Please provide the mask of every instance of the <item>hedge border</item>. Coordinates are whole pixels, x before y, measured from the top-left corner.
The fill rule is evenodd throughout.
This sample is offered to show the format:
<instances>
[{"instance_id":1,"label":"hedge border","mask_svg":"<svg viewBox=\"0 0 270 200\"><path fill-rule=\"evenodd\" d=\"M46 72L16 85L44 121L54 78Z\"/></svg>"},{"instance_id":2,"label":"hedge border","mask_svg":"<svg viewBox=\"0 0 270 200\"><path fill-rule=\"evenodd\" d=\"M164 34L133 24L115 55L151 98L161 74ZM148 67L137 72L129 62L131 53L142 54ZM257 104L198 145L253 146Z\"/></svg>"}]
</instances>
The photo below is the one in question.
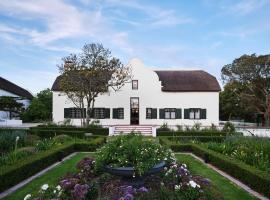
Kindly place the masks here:
<instances>
[{"instance_id":1,"label":"hedge border","mask_svg":"<svg viewBox=\"0 0 270 200\"><path fill-rule=\"evenodd\" d=\"M204 130L198 131L167 131L157 130L157 136L224 136L228 135L228 133L223 131L202 131Z\"/></svg>"},{"instance_id":2,"label":"hedge border","mask_svg":"<svg viewBox=\"0 0 270 200\"><path fill-rule=\"evenodd\" d=\"M230 157L205 148L199 145L195 144L180 144L178 145L170 145L171 149L176 152L192 152L197 156L203 159L207 163L211 164L232 176L238 179L242 182L249 186L249 187L262 194L269 198L270 198L270 191L269 187L270 183L270 175L266 172L262 171Z\"/></svg>"},{"instance_id":3,"label":"hedge border","mask_svg":"<svg viewBox=\"0 0 270 200\"><path fill-rule=\"evenodd\" d=\"M222 142L227 138L224 136L159 136L158 138L162 139L166 139L170 141L179 142L181 142L186 143L191 141L192 140L198 141L201 142L218 142L218 143Z\"/></svg>"},{"instance_id":4,"label":"hedge border","mask_svg":"<svg viewBox=\"0 0 270 200\"><path fill-rule=\"evenodd\" d=\"M87 141L77 142L68 143L50 150L46 151L40 153L27 158L23 160L20 160L12 165L5 166L0 168L0 193L37 173L56 162L61 161L65 157L75 152L80 151L94 151L101 145L105 142L106 138L102 137L103 138L98 138L88 142Z\"/></svg>"}]
</instances>

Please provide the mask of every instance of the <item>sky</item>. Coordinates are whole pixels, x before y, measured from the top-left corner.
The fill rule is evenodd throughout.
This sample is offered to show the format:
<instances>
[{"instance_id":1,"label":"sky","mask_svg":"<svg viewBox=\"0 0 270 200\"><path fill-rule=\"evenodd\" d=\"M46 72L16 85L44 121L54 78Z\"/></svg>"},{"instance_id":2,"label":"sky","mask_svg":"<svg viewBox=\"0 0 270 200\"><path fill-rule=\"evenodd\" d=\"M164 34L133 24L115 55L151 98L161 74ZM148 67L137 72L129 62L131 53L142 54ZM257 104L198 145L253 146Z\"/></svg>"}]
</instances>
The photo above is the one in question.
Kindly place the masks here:
<instances>
[{"instance_id":1,"label":"sky","mask_svg":"<svg viewBox=\"0 0 270 200\"><path fill-rule=\"evenodd\" d=\"M147 66L157 68L202 69L216 76L222 85L220 71L223 66L244 54L270 54L270 48L270 0L166 0L38 0L0 0L0 76L5 78L27 89L34 94L46 88L50 88L59 72L57 66L61 62L61 58L72 53L79 53L83 45L87 43L101 43L112 51L112 55L119 58L126 65L131 58L140 58Z\"/></svg>"}]
</instances>

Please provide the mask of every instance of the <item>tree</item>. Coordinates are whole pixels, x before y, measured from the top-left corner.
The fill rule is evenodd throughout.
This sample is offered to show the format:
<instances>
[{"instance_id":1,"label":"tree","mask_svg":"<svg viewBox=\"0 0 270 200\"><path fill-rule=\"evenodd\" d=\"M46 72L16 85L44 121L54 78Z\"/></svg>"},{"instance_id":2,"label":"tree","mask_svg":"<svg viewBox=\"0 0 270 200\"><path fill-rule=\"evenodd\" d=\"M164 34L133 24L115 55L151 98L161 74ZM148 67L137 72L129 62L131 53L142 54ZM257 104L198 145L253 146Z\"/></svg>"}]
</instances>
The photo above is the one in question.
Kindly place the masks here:
<instances>
[{"instance_id":1,"label":"tree","mask_svg":"<svg viewBox=\"0 0 270 200\"><path fill-rule=\"evenodd\" d=\"M250 109L246 104L246 102L243 102L239 95L242 91L243 89L242 85L237 82L229 82L224 86L224 90L220 93L219 97L220 111L220 119L226 121L232 119L242 119L249 122L253 122L255 117L254 115L255 111Z\"/></svg>"},{"instance_id":2,"label":"tree","mask_svg":"<svg viewBox=\"0 0 270 200\"><path fill-rule=\"evenodd\" d=\"M235 82L241 85L242 89L237 96L247 105L248 109L253 110L258 114L263 114L265 121L265 123L268 127L270 124L270 55L266 55L256 56L256 53L251 55L244 55L236 59L230 64L223 66L222 71L222 78L225 83L230 83Z\"/></svg>"},{"instance_id":3,"label":"tree","mask_svg":"<svg viewBox=\"0 0 270 200\"><path fill-rule=\"evenodd\" d=\"M28 121L26 122L35 121L42 121L51 120L52 118L52 92L49 90L51 89L45 89L38 93L36 97L33 98L30 105L22 115L23 122L24 121Z\"/></svg>"},{"instance_id":4,"label":"tree","mask_svg":"<svg viewBox=\"0 0 270 200\"><path fill-rule=\"evenodd\" d=\"M6 96L1 96L0 99L0 110L3 111L9 112L9 117L11 120L14 114L16 115L20 115L21 111L22 113L23 108L23 104L16 101L16 99L12 97Z\"/></svg>"},{"instance_id":5,"label":"tree","mask_svg":"<svg viewBox=\"0 0 270 200\"><path fill-rule=\"evenodd\" d=\"M59 67L58 65L61 76L60 85L61 89L73 103L83 111L86 105L86 125L88 125L93 112L94 105L96 97L101 94L107 92L111 89L114 91L118 91L126 82L130 80L131 73L130 72L130 68L123 65L119 59L112 57L109 49L104 48L102 44L93 43L84 45L80 54L72 54L68 56L63 58L63 62ZM85 99L85 105L83 104Z\"/></svg>"}]
</instances>

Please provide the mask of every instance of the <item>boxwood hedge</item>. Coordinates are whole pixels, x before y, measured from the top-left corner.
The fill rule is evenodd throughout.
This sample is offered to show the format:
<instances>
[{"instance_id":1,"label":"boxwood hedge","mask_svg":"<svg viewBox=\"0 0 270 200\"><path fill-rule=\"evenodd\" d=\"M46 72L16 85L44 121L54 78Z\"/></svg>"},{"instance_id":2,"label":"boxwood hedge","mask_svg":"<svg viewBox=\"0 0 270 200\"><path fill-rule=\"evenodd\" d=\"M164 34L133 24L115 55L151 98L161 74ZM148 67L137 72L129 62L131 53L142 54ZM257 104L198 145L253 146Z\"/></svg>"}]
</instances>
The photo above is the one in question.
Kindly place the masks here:
<instances>
[{"instance_id":1,"label":"boxwood hedge","mask_svg":"<svg viewBox=\"0 0 270 200\"><path fill-rule=\"evenodd\" d=\"M224 155L205 148L199 145L195 144L187 144L183 145L182 144L178 145L171 145L172 150L177 152L178 151L190 151L199 157L203 158L206 162L210 163L225 172L238 179L256 191L270 198L270 191L269 187L270 183L270 174L255 168L242 162Z\"/></svg>"},{"instance_id":2,"label":"boxwood hedge","mask_svg":"<svg viewBox=\"0 0 270 200\"><path fill-rule=\"evenodd\" d=\"M220 131L202 131L204 130L200 131L167 131L157 130L157 136L225 136L229 133L226 132Z\"/></svg>"},{"instance_id":3,"label":"boxwood hedge","mask_svg":"<svg viewBox=\"0 0 270 200\"><path fill-rule=\"evenodd\" d=\"M68 143L47 151L42 152L27 158L23 160L20 160L12 165L2 166L0 168L0 192L1 192L13 186L46 168L47 167L58 161L60 161L65 157L70 154L77 151L94 151L101 145L105 142L106 138L104 137L100 137L87 142L88 141L80 141L76 142Z\"/></svg>"}]
</instances>

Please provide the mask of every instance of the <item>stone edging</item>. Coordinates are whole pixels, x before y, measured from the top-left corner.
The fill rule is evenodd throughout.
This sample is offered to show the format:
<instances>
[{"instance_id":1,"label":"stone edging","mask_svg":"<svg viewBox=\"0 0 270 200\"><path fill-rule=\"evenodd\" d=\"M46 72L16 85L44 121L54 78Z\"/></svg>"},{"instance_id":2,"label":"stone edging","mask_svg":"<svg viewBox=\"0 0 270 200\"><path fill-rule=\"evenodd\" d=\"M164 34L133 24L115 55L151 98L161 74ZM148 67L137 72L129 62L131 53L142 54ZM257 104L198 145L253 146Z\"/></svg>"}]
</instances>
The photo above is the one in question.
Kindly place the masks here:
<instances>
[{"instance_id":1,"label":"stone edging","mask_svg":"<svg viewBox=\"0 0 270 200\"><path fill-rule=\"evenodd\" d=\"M249 187L245 184L238 180L226 173L214 166L208 163L205 163L204 160L192 153L175 153L176 155L179 154L189 155L200 161L206 165L210 168L218 173L232 182L249 193L253 196L254 196L259 199L264 200L269 200L268 198L255 191Z\"/></svg>"}]
</instances>

